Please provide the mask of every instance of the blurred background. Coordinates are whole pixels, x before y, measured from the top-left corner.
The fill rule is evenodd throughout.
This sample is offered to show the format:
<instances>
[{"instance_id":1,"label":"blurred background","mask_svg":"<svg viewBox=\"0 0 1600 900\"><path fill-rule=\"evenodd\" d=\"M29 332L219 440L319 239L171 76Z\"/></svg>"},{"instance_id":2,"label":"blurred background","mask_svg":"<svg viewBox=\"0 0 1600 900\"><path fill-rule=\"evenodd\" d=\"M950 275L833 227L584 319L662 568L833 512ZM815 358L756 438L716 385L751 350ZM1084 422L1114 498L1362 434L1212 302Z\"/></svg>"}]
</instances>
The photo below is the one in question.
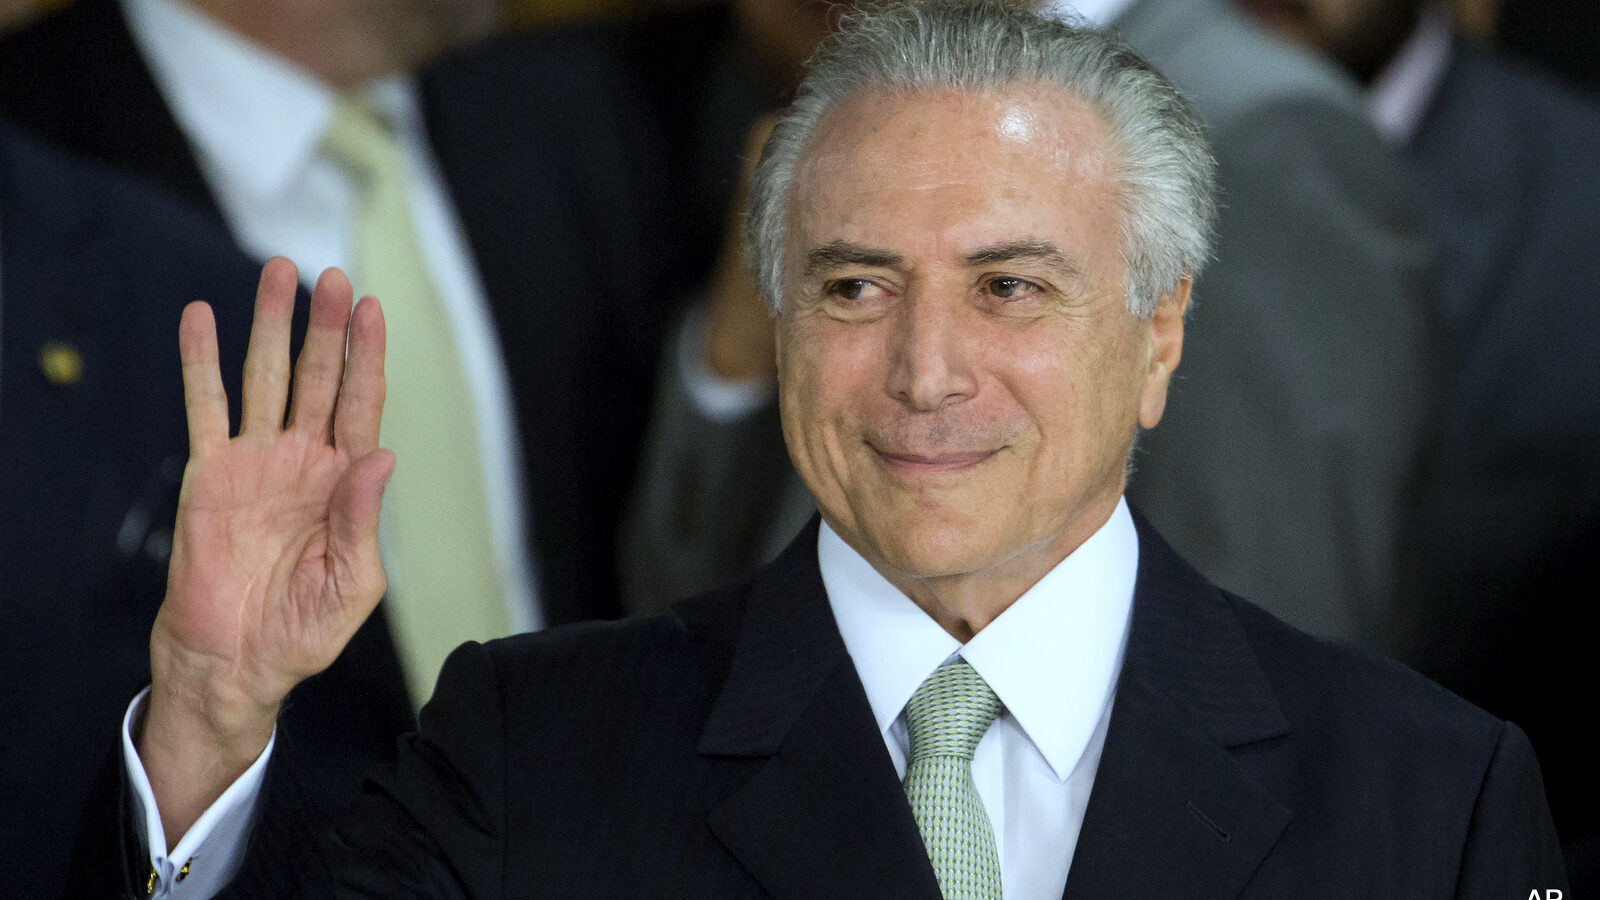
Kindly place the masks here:
<instances>
[{"instance_id":1,"label":"blurred background","mask_svg":"<svg viewBox=\"0 0 1600 900\"><path fill-rule=\"evenodd\" d=\"M1600 88L1600 68L1594 35L1600 30L1600 9L1585 0L1447 0L1459 32L1542 67L1573 84L1593 89ZM637 19L663 9L680 9L711 4L692 0L501 0L506 28L535 28L570 22ZM69 4L75 0L0 0L0 31L16 27L40 15ZM1246 0L1245 8L1255 5Z\"/></svg>"},{"instance_id":2,"label":"blurred background","mask_svg":"<svg viewBox=\"0 0 1600 900\"><path fill-rule=\"evenodd\" d=\"M29 872L63 870L88 785L111 752L120 711L148 677L143 645L159 599L184 445L177 385L133 376L96 351L127 333L94 309L113 289L79 285L69 261L33 280L31 246L134 248L141 221L181 219L238 251L238 269L280 252L300 261L308 285L324 264L353 269L359 290L404 300L406 358L429 360L393 377L428 402L395 413L407 459L454 461L413 469L462 471L447 487L401 485L384 527L392 593L341 662L299 696L288 743L324 762L334 799L408 727L444 652L460 641L580 620L642 614L739 576L773 555L814 511L783 450L773 404L772 326L742 262L736 213L749 161L841 8L801 0L0 0L0 434L7 485L0 503L0 723L0 809L40 811L34 820L9 815L0 836ZM1225 206L1215 268L1201 279L1171 420L1145 442L1129 495L1207 576L1305 629L1394 656L1529 732L1538 751L1578 897L1600 892L1600 780L1587 730L1596 643L1584 625L1600 555L1600 341L1587 302L1600 280L1600 2L1578 0L1091 0L1081 12L1123 33L1191 96L1217 147ZM218 303L225 360L241 353L249 300L223 278L198 284ZM1181 14L1233 37L1215 47L1175 49L1167 38ZM141 410L121 431L58 428L97 409ZM181 302L130 295L121 314L173 322ZM184 227L166 239L173 259L211 250ZM113 442L127 442L110 474L95 463ZM48 239L51 210L72 218Z\"/></svg>"}]
</instances>

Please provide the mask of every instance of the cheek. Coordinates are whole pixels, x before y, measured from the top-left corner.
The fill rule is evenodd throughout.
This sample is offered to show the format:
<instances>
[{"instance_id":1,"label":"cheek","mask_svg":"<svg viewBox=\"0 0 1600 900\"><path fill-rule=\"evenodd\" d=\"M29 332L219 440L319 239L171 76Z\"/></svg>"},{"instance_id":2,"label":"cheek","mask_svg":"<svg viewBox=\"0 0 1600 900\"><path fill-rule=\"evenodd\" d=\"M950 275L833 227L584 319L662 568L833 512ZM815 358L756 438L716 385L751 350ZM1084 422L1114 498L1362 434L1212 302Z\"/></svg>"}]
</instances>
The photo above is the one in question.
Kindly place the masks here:
<instances>
[{"instance_id":1,"label":"cheek","mask_svg":"<svg viewBox=\"0 0 1600 900\"><path fill-rule=\"evenodd\" d=\"M805 319L784 325L780 375L780 400L784 433L797 465L808 481L825 465L836 469L842 446L852 439L850 434L861 417L860 404L875 388L877 360L882 359L859 329L828 320Z\"/></svg>"},{"instance_id":2,"label":"cheek","mask_svg":"<svg viewBox=\"0 0 1600 900\"><path fill-rule=\"evenodd\" d=\"M1002 394L1021 408L1023 414L1042 438L1049 436L1047 426L1061 420L1078 402L1078 386L1072 370L1074 351L1058 334L1026 332L1021 334L1005 335L1005 339L991 342L984 347L988 370L998 374L1006 389Z\"/></svg>"},{"instance_id":3,"label":"cheek","mask_svg":"<svg viewBox=\"0 0 1600 900\"><path fill-rule=\"evenodd\" d=\"M840 411L849 407L853 399L867 396L866 391L881 382L881 367L884 355L881 343L873 340L872 329L840 323L821 316L808 316L786 325L781 375L785 393L796 410L809 410L812 422L836 418Z\"/></svg>"},{"instance_id":4,"label":"cheek","mask_svg":"<svg viewBox=\"0 0 1600 900\"><path fill-rule=\"evenodd\" d=\"M1125 432L1130 432L1138 410L1139 382L1133 374L1120 333L1110 340L1091 340L1094 331L1066 323L1062 327L1015 335L988 351L997 371L1005 372L1008 390L1032 425L1038 442L1034 450L1035 477L1064 479Z\"/></svg>"}]
</instances>

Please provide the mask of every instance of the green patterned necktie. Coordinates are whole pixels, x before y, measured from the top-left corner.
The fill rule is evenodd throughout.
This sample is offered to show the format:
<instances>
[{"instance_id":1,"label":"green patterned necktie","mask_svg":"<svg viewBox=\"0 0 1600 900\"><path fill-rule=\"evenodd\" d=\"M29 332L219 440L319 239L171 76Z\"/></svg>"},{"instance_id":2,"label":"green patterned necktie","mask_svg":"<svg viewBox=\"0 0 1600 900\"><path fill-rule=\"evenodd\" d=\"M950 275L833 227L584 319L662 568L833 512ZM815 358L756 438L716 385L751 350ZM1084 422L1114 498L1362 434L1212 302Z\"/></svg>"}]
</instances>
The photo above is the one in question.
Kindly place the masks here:
<instances>
[{"instance_id":1,"label":"green patterned necktie","mask_svg":"<svg viewBox=\"0 0 1600 900\"><path fill-rule=\"evenodd\" d=\"M1000 701L981 676L964 660L940 667L922 683L906 706L904 714L910 737L910 758L903 784L945 900L1002 900L1001 873L994 833L972 776L972 761L977 745L1000 711Z\"/></svg>"}]
</instances>

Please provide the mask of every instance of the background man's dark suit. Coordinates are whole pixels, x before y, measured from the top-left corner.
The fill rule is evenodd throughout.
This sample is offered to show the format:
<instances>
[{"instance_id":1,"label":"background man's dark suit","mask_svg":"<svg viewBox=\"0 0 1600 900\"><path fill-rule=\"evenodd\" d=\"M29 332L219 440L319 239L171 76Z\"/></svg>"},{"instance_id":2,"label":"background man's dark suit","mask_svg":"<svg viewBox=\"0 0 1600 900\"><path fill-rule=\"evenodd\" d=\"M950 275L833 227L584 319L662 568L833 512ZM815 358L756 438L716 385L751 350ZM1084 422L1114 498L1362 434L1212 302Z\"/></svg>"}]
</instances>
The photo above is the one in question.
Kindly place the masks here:
<instances>
[{"instance_id":1,"label":"background man's dark suit","mask_svg":"<svg viewBox=\"0 0 1600 900\"><path fill-rule=\"evenodd\" d=\"M1406 661L1486 709L1524 724L1539 750L1576 885L1591 881L1600 891L1600 777L1570 704L1571 692L1593 682L1590 636L1571 622L1595 588L1600 540L1600 344L1593 327L1592 297L1600 278L1595 210L1600 208L1600 184L1592 167L1600 137L1600 103L1471 46L1458 42L1441 87L1408 150L1416 168L1428 230L1438 244L1444 314L1461 348L1444 453L1433 471L1418 533L1417 576Z\"/></svg>"},{"instance_id":2,"label":"background man's dark suit","mask_svg":"<svg viewBox=\"0 0 1600 900\"><path fill-rule=\"evenodd\" d=\"M0 722L7 723L0 754L0 843L29 875L29 891L48 898L61 881L79 816L102 757L115 746L120 710L149 679L148 634L164 590L176 494L188 452L176 336L180 309L194 299L218 300L220 347L233 369L241 365L250 316L240 299L252 296L259 268L235 249L219 225L144 185L78 162L26 140L0 122L0 454L4 467L0 517ZM392 736L412 718L403 692L374 688L389 665L389 681L399 682L380 616L355 639L338 664L297 692L283 722L315 788L352 783L364 766L392 755ZM81 373L45 370L42 359L80 358ZM319 799L309 811L322 817L332 810ZM237 376L228 389L237 409Z\"/></svg>"},{"instance_id":3,"label":"background man's dark suit","mask_svg":"<svg viewBox=\"0 0 1600 900\"><path fill-rule=\"evenodd\" d=\"M457 650L397 767L375 777L326 858L337 880L361 896L935 897L935 881L907 802L827 603L816 560L814 525L750 582L679 604L668 616L622 624L583 626ZM1205 582L1140 519L1140 560L1131 632L1102 759L1066 890L1066 897L1526 897L1531 887L1563 887L1560 858L1531 750L1522 734L1386 661L1307 638ZM313 897L328 889L326 870L307 859L294 770L273 764L253 853L228 897ZM108 892L119 852L109 845L85 859L86 888Z\"/></svg>"}]
</instances>

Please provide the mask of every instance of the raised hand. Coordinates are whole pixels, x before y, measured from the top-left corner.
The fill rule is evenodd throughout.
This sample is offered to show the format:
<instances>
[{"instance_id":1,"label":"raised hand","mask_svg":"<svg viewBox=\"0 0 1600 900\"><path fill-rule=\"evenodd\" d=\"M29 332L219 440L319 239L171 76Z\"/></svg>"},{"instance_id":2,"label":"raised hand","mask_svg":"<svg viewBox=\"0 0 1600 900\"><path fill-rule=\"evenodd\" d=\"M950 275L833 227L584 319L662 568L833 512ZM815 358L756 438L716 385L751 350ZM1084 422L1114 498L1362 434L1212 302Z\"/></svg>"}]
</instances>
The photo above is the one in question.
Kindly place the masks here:
<instances>
[{"instance_id":1,"label":"raised hand","mask_svg":"<svg viewBox=\"0 0 1600 900\"><path fill-rule=\"evenodd\" d=\"M202 302L186 307L179 329L191 451L180 496L167 591L151 636L152 691L137 744L171 845L260 753L271 735L280 703L294 685L330 665L378 601L386 588L377 542L380 499L395 458L377 446L384 393L384 321L376 299L364 298L352 311L350 282L336 268L323 273L314 291L306 338L294 372L288 417L290 331L297 279L292 263L274 258L263 267L244 372L241 433L231 439L211 309Z\"/></svg>"}]
</instances>

